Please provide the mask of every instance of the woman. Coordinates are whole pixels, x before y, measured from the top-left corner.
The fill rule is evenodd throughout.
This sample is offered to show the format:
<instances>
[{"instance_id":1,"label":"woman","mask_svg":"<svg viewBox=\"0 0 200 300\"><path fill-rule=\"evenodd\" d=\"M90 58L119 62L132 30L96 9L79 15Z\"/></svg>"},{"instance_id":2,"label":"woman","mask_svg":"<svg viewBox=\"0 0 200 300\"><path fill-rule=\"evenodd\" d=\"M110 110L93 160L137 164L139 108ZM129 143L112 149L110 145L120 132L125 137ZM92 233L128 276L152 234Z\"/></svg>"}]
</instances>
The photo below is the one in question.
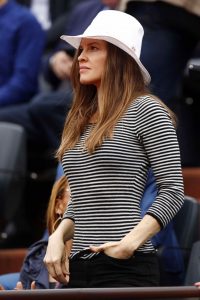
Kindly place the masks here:
<instances>
[{"instance_id":1,"label":"woman","mask_svg":"<svg viewBox=\"0 0 200 300\"><path fill-rule=\"evenodd\" d=\"M52 288L56 286L55 280L49 275L43 262L44 255L46 251L47 242L48 238L48 234L44 234L46 235L39 241L35 243L29 248L28 252L21 269L20 273L7 274L0 276L0 290L8 289L10 290L14 288L19 289ZM54 183L51 194L47 210L46 218L47 220L47 229L49 234L52 234L57 227L66 208L70 195L68 183L66 178L67 177L63 176ZM65 251L69 254L71 247L71 240L66 245Z\"/></svg>"},{"instance_id":2,"label":"woman","mask_svg":"<svg viewBox=\"0 0 200 300\"><path fill-rule=\"evenodd\" d=\"M170 221L183 204L183 184L178 143L175 131L173 114L169 110L161 101L150 95L146 87L151 78L139 59L143 34L143 29L139 22L130 15L118 11L106 10L99 13L83 34L79 36L63 36L63 39L78 49L72 67L72 80L74 91L73 105L67 118L63 132L61 144L57 153L69 182L71 193L71 199L62 221L55 232L50 236L46 254L44 260L52 277L63 283L67 282L66 256L64 250L65 241L73 238L73 247L70 255L69 266L70 274L69 287L104 287L157 286L159 282L159 274L157 256L150 239L154 235ZM146 182L148 171L152 167L158 189L158 193L155 200L142 219L141 215L140 203Z\"/></svg>"}]
</instances>

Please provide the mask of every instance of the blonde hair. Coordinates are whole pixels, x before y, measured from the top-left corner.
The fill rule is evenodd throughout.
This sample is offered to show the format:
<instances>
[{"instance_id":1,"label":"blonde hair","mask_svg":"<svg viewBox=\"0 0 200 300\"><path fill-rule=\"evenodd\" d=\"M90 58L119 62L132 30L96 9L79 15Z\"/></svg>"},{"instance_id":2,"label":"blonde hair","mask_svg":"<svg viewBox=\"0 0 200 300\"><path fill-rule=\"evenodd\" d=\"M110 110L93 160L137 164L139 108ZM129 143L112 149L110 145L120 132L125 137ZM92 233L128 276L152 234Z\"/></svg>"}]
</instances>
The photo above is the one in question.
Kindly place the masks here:
<instances>
[{"instance_id":1,"label":"blonde hair","mask_svg":"<svg viewBox=\"0 0 200 300\"><path fill-rule=\"evenodd\" d=\"M49 234L52 234L55 228L54 229L54 225L59 216L58 215L55 211L56 201L59 197L61 200L64 196L66 192L66 190L68 186L68 182L65 175L64 177L64 175L58 179L54 184L52 189L48 205L46 216L47 227Z\"/></svg>"},{"instance_id":2,"label":"blonde hair","mask_svg":"<svg viewBox=\"0 0 200 300\"><path fill-rule=\"evenodd\" d=\"M80 50L77 51L73 62L71 75L74 94L73 104L69 113L66 119L62 136L61 143L56 155L60 161L65 151L71 149L75 146L89 121L96 112L98 113L98 119L85 143L85 148L91 153L102 144L103 140L107 137L112 137L114 127L118 121L123 115L132 101L139 96L149 94L149 91L146 86L140 69L134 59L125 52L117 47L107 42L107 60L105 64L105 69L100 88L101 94L101 99L97 99L97 91L95 86L91 85L81 85L79 78L79 74L78 57L80 53ZM170 115L174 118L173 115L167 107L167 109Z\"/></svg>"}]
</instances>

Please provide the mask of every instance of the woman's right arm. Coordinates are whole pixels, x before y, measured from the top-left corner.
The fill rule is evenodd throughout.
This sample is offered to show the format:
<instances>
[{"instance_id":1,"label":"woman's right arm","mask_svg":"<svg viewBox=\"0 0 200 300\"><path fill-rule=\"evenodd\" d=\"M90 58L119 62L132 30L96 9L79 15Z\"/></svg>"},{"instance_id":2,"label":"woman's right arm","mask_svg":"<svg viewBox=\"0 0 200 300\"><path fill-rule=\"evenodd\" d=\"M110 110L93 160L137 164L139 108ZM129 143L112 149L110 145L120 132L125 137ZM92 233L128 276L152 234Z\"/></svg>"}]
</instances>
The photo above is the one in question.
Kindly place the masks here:
<instances>
[{"instance_id":1,"label":"woman's right arm","mask_svg":"<svg viewBox=\"0 0 200 300\"><path fill-rule=\"evenodd\" d=\"M62 283L67 283L68 281L68 277L69 273L67 260L66 253L65 242L73 238L74 228L74 224L73 220L69 219L63 219L62 221L56 230L49 238L46 254L44 258L44 263L45 263L49 273L54 279Z\"/></svg>"}]
</instances>

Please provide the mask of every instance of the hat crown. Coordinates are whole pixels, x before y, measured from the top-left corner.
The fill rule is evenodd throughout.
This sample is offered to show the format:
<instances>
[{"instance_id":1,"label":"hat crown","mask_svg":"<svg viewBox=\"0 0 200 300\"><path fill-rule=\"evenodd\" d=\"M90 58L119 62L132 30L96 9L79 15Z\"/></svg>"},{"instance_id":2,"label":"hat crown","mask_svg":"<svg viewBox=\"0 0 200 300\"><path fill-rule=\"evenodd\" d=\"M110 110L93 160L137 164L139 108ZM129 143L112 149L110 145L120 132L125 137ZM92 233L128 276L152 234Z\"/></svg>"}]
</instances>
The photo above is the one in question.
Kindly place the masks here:
<instances>
[{"instance_id":1,"label":"hat crown","mask_svg":"<svg viewBox=\"0 0 200 300\"><path fill-rule=\"evenodd\" d=\"M138 58L140 57L141 48L144 31L142 26L135 18L128 14L115 10L106 10L99 12L92 22L82 35L86 37L92 36L90 37L100 36L105 37L105 40L109 41L110 38L121 42L124 46L129 48L130 50L134 51Z\"/></svg>"},{"instance_id":2,"label":"hat crown","mask_svg":"<svg viewBox=\"0 0 200 300\"><path fill-rule=\"evenodd\" d=\"M141 49L144 32L143 28L139 21L132 16L123 12L115 10L103 10L96 15L89 27L85 30L83 34L75 36L63 35L61 38L77 49L80 45L82 38L91 38L104 40L116 46L124 51L133 58L140 68L145 82L147 85L150 81L150 76L148 72L141 62L139 58L140 58Z\"/></svg>"}]
</instances>

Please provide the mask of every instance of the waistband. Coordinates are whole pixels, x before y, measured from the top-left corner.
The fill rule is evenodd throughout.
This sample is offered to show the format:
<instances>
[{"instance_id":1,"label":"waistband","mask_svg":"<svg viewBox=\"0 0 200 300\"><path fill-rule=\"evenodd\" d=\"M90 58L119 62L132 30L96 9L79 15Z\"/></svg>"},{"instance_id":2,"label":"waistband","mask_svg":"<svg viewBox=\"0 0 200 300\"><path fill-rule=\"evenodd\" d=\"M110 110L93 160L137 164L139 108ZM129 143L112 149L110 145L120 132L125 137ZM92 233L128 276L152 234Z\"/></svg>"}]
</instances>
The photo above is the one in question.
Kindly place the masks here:
<instances>
[{"instance_id":1,"label":"waistband","mask_svg":"<svg viewBox=\"0 0 200 300\"><path fill-rule=\"evenodd\" d=\"M92 252L89 248L85 249L84 249L78 252L77 252L68 258L72 260L75 259L90 259L99 256L100 254L104 254L104 252L100 252L96 253ZM140 256L155 256L157 252L157 250L155 250L147 252L139 251L136 250L130 258L132 257L132 258Z\"/></svg>"}]
</instances>

